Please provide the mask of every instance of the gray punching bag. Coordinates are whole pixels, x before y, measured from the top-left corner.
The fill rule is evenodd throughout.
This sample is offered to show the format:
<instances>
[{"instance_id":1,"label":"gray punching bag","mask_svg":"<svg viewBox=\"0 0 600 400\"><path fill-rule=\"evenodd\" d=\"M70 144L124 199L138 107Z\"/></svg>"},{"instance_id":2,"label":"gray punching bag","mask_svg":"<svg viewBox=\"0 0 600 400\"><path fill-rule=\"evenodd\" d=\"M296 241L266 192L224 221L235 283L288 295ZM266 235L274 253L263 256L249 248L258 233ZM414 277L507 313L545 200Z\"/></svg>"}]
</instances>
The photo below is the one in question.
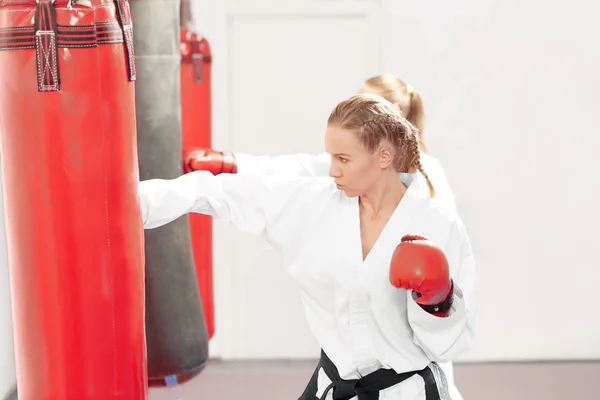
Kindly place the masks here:
<instances>
[{"instance_id":1,"label":"gray punching bag","mask_svg":"<svg viewBox=\"0 0 600 400\"><path fill-rule=\"evenodd\" d=\"M201 372L208 358L208 336L194 268L189 228L188 217L184 216L164 226L155 229L145 230L146 330L147 337L149 386L169 386L185 382ZM180 88L180 63L179 0L130 0L134 32L135 58L137 70L136 95L136 109L140 180L157 178L169 179L179 177L183 172L181 133Z\"/></svg>"}]
</instances>

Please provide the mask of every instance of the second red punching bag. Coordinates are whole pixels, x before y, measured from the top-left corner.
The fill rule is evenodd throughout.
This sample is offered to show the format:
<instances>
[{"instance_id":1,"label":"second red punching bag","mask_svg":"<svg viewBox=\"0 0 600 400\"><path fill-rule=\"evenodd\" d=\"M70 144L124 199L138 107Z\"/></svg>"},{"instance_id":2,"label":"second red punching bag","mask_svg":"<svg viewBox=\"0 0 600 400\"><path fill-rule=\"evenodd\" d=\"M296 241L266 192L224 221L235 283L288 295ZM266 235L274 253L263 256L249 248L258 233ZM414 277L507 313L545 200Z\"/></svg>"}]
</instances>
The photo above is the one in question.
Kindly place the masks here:
<instances>
[{"instance_id":1,"label":"second red punching bag","mask_svg":"<svg viewBox=\"0 0 600 400\"><path fill-rule=\"evenodd\" d=\"M0 123L6 227L13 315L18 395L21 400L145 400L147 391L146 356L144 329L144 283L143 242L140 207L137 193L138 175L134 94L135 66L133 62L132 28L127 0L89 0L80 5L62 0L1 0L0 8Z\"/></svg>"},{"instance_id":2,"label":"second red punching bag","mask_svg":"<svg viewBox=\"0 0 600 400\"><path fill-rule=\"evenodd\" d=\"M187 159L189 155L194 149L211 147L211 55L209 45L206 39L186 28L181 28L181 100L182 120L183 160ZM212 273L212 217L198 214L189 214L191 237L198 284L208 331L208 337L212 338L215 330ZM184 165L185 172L190 172L188 166Z\"/></svg>"},{"instance_id":3,"label":"second red punching bag","mask_svg":"<svg viewBox=\"0 0 600 400\"><path fill-rule=\"evenodd\" d=\"M197 285L190 239L188 216L186 215L162 227L145 231L147 331L149 385L154 386L171 386L187 381L202 371L208 359L208 338ZM148 1L144 0L134 0L131 5L135 30L136 64L138 76L136 84L136 112L137 116L140 176L142 180L157 178L171 179L180 176L183 172L181 158L182 147L181 140L179 25L179 0Z\"/></svg>"}]
</instances>

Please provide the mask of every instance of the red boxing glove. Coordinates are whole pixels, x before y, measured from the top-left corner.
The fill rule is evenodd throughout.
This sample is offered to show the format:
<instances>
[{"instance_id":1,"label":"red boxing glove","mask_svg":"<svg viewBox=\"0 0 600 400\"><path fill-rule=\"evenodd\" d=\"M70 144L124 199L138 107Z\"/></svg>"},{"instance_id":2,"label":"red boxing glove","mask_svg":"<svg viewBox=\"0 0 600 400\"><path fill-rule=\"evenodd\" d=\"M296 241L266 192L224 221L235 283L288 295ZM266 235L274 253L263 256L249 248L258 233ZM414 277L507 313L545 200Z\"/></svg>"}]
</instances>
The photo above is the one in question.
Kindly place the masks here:
<instances>
[{"instance_id":1,"label":"red boxing glove","mask_svg":"<svg viewBox=\"0 0 600 400\"><path fill-rule=\"evenodd\" d=\"M186 173L193 171L202 170L208 171L215 175L223 173L237 173L237 164L233 153L218 152L209 148L201 148L190 152L185 161L184 168Z\"/></svg>"},{"instance_id":2,"label":"red boxing glove","mask_svg":"<svg viewBox=\"0 0 600 400\"><path fill-rule=\"evenodd\" d=\"M448 262L444 253L436 244L418 235L405 235L393 253L390 268L390 281L395 287L413 291L413 297L418 304L429 313L438 316L447 316L453 301L453 283L450 276Z\"/></svg>"}]
</instances>

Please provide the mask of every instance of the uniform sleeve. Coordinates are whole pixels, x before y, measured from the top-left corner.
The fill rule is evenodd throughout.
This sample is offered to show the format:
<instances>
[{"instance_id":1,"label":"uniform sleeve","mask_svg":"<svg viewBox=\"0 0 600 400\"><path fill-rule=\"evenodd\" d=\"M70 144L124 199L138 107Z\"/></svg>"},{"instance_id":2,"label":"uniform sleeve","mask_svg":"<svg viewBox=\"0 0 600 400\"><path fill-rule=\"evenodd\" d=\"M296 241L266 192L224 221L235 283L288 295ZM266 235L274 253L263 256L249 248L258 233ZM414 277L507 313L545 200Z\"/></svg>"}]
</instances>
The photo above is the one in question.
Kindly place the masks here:
<instances>
[{"instance_id":1,"label":"uniform sleeve","mask_svg":"<svg viewBox=\"0 0 600 400\"><path fill-rule=\"evenodd\" d=\"M281 181L265 176L249 176L234 174L213 175L207 171L195 171L170 180L156 179L141 181L138 189L143 220L145 229L160 227L188 213L193 212L212 216L230 222L240 230L262 236L272 244L277 245L286 238L281 236L280 228L291 221L295 216L307 211L293 208L302 206L303 191L300 180Z\"/></svg>"},{"instance_id":2,"label":"uniform sleeve","mask_svg":"<svg viewBox=\"0 0 600 400\"><path fill-rule=\"evenodd\" d=\"M239 174L263 174L275 176L303 177L308 176L328 176L331 163L331 159L328 153L322 153L318 155L313 155L301 153L292 155L268 156L255 156L237 153L235 155Z\"/></svg>"},{"instance_id":3,"label":"uniform sleeve","mask_svg":"<svg viewBox=\"0 0 600 400\"><path fill-rule=\"evenodd\" d=\"M445 317L439 317L428 313L417 304L409 290L407 301L408 319L414 333L413 339L415 344L422 348L432 361L441 362L451 362L472 348L476 332L477 314L477 303L474 295L475 277L475 264L472 249L465 228L459 223L454 223L449 239L444 251L449 262L451 275L454 283L454 300L449 315Z\"/></svg>"}]
</instances>

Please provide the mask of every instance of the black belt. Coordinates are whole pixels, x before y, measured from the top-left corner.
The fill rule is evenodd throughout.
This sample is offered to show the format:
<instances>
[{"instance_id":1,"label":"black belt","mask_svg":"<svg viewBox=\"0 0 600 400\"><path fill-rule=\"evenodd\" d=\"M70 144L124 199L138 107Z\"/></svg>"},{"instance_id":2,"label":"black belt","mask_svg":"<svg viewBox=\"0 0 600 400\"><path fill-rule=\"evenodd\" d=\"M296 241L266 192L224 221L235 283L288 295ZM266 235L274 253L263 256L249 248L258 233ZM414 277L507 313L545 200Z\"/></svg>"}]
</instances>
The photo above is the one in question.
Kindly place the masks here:
<instances>
[{"instance_id":1,"label":"black belt","mask_svg":"<svg viewBox=\"0 0 600 400\"><path fill-rule=\"evenodd\" d=\"M324 400L331 389L333 392L333 400L349 400L356 396L361 400L378 400L380 391L392 387L417 374L421 376L425 383L426 400L441 400L441 399L433 373L431 369L427 367L419 371L412 371L398 374L391 369L380 369L358 379L346 380L341 379L337 368L325 353L322 350L320 362L316 372L311 380L315 380L313 387L315 391L314 396L316 396L316 380L318 376L318 369L322 368L332 383L326 388L320 400Z\"/></svg>"}]
</instances>

